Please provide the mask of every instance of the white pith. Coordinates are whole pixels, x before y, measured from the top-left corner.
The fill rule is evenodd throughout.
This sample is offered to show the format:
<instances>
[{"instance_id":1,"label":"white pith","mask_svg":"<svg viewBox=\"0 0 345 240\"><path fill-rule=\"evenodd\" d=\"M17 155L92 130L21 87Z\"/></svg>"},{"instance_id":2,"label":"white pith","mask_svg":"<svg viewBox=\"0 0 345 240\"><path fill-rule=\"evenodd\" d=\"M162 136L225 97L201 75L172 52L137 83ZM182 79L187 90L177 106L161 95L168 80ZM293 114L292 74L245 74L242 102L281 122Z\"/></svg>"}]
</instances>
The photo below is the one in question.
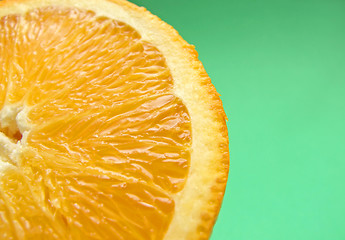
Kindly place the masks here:
<instances>
[{"instance_id":1,"label":"white pith","mask_svg":"<svg viewBox=\"0 0 345 240\"><path fill-rule=\"evenodd\" d=\"M29 132L30 126L27 119L27 109L21 106L13 105L9 104L4 106L0 111L0 172L4 172L8 168L17 166L19 161L20 156L23 146L26 142L27 136ZM1 129L6 129L11 135L18 131L21 133L22 137L19 141L5 134Z\"/></svg>"}]
</instances>

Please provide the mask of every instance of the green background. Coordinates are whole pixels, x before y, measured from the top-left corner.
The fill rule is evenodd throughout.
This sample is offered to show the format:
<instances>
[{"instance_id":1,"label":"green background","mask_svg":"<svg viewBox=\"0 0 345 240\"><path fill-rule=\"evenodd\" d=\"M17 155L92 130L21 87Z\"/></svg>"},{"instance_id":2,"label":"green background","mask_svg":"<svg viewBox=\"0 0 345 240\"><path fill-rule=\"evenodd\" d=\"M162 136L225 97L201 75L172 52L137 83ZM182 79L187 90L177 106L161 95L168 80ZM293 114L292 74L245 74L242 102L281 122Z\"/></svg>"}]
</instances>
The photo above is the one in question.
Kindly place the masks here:
<instances>
[{"instance_id":1,"label":"green background","mask_svg":"<svg viewBox=\"0 0 345 240\"><path fill-rule=\"evenodd\" d=\"M136 4L144 6L170 24L190 43L195 45L200 58L222 98L225 110L229 118L231 162L229 180L222 208L211 239L250 240L345 240L345 234L345 0L216 0L131 0Z\"/></svg>"}]
</instances>

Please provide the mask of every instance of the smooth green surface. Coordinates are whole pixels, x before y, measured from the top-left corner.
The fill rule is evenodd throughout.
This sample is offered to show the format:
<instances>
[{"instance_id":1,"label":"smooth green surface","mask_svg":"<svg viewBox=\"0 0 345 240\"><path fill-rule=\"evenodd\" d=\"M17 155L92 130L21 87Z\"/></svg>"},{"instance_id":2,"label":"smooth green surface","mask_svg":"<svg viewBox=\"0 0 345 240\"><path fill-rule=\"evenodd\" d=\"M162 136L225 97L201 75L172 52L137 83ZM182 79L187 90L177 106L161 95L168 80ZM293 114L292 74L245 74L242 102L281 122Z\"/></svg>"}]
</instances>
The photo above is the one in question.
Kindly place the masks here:
<instances>
[{"instance_id":1,"label":"smooth green surface","mask_svg":"<svg viewBox=\"0 0 345 240\"><path fill-rule=\"evenodd\" d=\"M206 69L222 98L229 121L231 164L228 186L221 211L211 239L248 240L345 240L345 0L339 0L255 0L188 0L134 0L136 4L144 6L170 24L190 43L194 44Z\"/></svg>"}]
</instances>

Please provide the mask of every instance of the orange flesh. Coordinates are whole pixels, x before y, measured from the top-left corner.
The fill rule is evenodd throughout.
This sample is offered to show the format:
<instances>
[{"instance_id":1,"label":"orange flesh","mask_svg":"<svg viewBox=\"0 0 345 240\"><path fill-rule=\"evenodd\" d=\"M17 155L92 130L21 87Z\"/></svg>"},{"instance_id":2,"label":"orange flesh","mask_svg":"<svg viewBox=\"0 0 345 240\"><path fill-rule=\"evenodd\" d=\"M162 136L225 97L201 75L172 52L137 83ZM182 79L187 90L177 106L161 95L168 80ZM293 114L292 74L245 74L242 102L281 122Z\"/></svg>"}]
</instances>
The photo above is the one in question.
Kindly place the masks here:
<instances>
[{"instance_id":1,"label":"orange flesh","mask_svg":"<svg viewBox=\"0 0 345 240\"><path fill-rule=\"evenodd\" d=\"M191 143L191 125L188 112L181 100L173 94L173 80L164 58L158 49L143 40L133 28L121 22L97 16L91 11L51 7L33 10L23 15L11 15L0 18L0 110L7 106L15 106L19 114L22 109L27 109L26 117L30 125L30 132L22 146L20 161L10 163L14 166L2 172L0 180L0 239L162 239L174 214L173 194L181 191L188 175ZM0 125L0 131L15 143L21 144L22 132Z\"/></svg>"}]
</instances>

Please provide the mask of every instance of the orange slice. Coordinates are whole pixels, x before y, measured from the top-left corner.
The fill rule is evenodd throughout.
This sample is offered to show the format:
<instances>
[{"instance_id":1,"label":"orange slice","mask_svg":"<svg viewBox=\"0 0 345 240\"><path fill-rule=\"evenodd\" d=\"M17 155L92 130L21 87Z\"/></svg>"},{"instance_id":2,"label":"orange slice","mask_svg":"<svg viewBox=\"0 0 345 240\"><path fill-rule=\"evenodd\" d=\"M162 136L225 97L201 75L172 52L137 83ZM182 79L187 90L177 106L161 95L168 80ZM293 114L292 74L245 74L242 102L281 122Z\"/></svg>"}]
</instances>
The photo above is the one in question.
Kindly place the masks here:
<instances>
[{"instance_id":1,"label":"orange slice","mask_svg":"<svg viewBox=\"0 0 345 240\"><path fill-rule=\"evenodd\" d=\"M208 239L221 204L227 179L229 153L225 116L220 99L202 65L198 60L196 51L182 39L174 29L144 9L122 0L9 0L0 2L0 239Z\"/></svg>"}]
</instances>

